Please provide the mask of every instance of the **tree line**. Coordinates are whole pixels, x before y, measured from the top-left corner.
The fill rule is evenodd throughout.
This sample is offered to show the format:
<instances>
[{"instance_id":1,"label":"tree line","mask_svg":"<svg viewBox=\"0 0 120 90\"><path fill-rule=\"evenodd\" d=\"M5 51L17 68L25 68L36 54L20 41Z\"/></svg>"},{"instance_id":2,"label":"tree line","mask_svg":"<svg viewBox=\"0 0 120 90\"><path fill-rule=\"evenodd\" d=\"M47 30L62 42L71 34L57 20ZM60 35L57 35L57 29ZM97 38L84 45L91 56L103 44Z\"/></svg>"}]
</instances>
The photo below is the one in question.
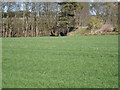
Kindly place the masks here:
<instances>
[{"instance_id":1,"label":"tree line","mask_svg":"<svg viewBox=\"0 0 120 90\"><path fill-rule=\"evenodd\" d=\"M115 26L118 24L118 3L116 2L100 2L102 3L94 2L95 3L91 2L2 2L1 11L0 13L2 14L2 27L1 34L2 32L2 37L30 37L49 36L66 36L68 32L74 31L75 30L80 27L84 27L89 26L87 27L92 27L95 25L92 25L90 21L91 17L93 17L95 18L94 22L95 21L99 19L105 24L111 24Z\"/></svg>"}]
</instances>

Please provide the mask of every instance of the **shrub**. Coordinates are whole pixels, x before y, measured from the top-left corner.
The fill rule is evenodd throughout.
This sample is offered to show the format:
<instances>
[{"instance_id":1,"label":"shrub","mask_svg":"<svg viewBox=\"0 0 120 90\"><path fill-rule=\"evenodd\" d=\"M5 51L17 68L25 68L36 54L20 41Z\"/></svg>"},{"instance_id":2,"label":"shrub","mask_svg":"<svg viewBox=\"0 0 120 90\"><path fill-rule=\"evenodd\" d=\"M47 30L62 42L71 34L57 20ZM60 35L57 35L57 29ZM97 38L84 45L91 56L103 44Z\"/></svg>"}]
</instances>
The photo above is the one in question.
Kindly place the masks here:
<instances>
[{"instance_id":1,"label":"shrub","mask_svg":"<svg viewBox=\"0 0 120 90\"><path fill-rule=\"evenodd\" d=\"M116 32L120 31L120 27L116 26L114 28L115 33Z\"/></svg>"},{"instance_id":2,"label":"shrub","mask_svg":"<svg viewBox=\"0 0 120 90\"><path fill-rule=\"evenodd\" d=\"M88 22L88 28L89 30L94 29L99 29L103 23L103 20L101 19L99 19L95 17L91 17Z\"/></svg>"}]
</instances>

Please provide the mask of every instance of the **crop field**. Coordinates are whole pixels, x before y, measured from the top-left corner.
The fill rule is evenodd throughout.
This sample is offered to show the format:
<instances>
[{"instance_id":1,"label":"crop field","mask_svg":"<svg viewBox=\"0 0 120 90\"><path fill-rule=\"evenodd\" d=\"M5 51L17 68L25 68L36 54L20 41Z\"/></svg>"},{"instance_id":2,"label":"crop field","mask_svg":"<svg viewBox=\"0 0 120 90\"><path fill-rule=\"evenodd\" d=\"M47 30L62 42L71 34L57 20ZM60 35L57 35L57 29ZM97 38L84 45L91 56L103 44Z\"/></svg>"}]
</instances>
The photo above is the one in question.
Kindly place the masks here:
<instances>
[{"instance_id":1,"label":"crop field","mask_svg":"<svg viewBox=\"0 0 120 90\"><path fill-rule=\"evenodd\" d=\"M116 35L104 35L102 36L78 36L56 37L32 37L10 38L3 38L2 41L2 87L5 88L117 88L118 86L118 36Z\"/></svg>"}]
</instances>

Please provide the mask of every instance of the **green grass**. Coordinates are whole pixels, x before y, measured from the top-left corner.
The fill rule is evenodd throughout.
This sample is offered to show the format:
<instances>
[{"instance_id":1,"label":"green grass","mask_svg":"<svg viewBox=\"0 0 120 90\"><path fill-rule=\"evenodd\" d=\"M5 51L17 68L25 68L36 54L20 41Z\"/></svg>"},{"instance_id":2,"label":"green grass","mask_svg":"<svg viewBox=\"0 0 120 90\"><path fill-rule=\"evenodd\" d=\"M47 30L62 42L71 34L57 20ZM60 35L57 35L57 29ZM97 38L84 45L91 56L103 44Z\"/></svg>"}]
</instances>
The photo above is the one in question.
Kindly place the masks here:
<instances>
[{"instance_id":1,"label":"green grass","mask_svg":"<svg viewBox=\"0 0 120 90\"><path fill-rule=\"evenodd\" d=\"M117 88L118 86L118 36L116 35L108 35L104 36L79 36L57 37L44 37L12 38L3 38L3 58L2 62L3 66L3 72L2 74L3 78L2 82L3 86L3 88L52 88Z\"/></svg>"},{"instance_id":2,"label":"green grass","mask_svg":"<svg viewBox=\"0 0 120 90\"><path fill-rule=\"evenodd\" d=\"M84 33L88 30L84 29L80 29L80 30L75 31L73 36L79 36L84 35Z\"/></svg>"},{"instance_id":3,"label":"green grass","mask_svg":"<svg viewBox=\"0 0 120 90\"><path fill-rule=\"evenodd\" d=\"M84 29L79 29L75 31L69 32L68 36L84 36L84 35L87 31L87 30L83 28Z\"/></svg>"},{"instance_id":4,"label":"green grass","mask_svg":"<svg viewBox=\"0 0 120 90\"><path fill-rule=\"evenodd\" d=\"M86 31L86 29L82 28L84 29L79 29L75 31L70 32L69 31L68 36L83 36Z\"/></svg>"}]
</instances>

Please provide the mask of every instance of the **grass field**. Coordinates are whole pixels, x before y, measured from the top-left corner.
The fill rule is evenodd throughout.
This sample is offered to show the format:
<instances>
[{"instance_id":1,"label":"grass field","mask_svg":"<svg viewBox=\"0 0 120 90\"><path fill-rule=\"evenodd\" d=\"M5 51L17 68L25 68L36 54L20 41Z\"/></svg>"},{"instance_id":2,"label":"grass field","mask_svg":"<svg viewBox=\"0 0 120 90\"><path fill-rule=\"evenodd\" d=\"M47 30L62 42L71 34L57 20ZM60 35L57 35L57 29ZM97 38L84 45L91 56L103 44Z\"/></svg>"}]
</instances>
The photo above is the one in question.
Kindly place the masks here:
<instances>
[{"instance_id":1,"label":"grass field","mask_svg":"<svg viewBox=\"0 0 120 90\"><path fill-rule=\"evenodd\" d=\"M3 73L2 72L3 81L2 79L3 88L100 88L117 88L118 86L118 36L112 35L109 35L105 36L79 36L57 37L38 37L16 38L3 38L3 55L2 63Z\"/></svg>"}]
</instances>

